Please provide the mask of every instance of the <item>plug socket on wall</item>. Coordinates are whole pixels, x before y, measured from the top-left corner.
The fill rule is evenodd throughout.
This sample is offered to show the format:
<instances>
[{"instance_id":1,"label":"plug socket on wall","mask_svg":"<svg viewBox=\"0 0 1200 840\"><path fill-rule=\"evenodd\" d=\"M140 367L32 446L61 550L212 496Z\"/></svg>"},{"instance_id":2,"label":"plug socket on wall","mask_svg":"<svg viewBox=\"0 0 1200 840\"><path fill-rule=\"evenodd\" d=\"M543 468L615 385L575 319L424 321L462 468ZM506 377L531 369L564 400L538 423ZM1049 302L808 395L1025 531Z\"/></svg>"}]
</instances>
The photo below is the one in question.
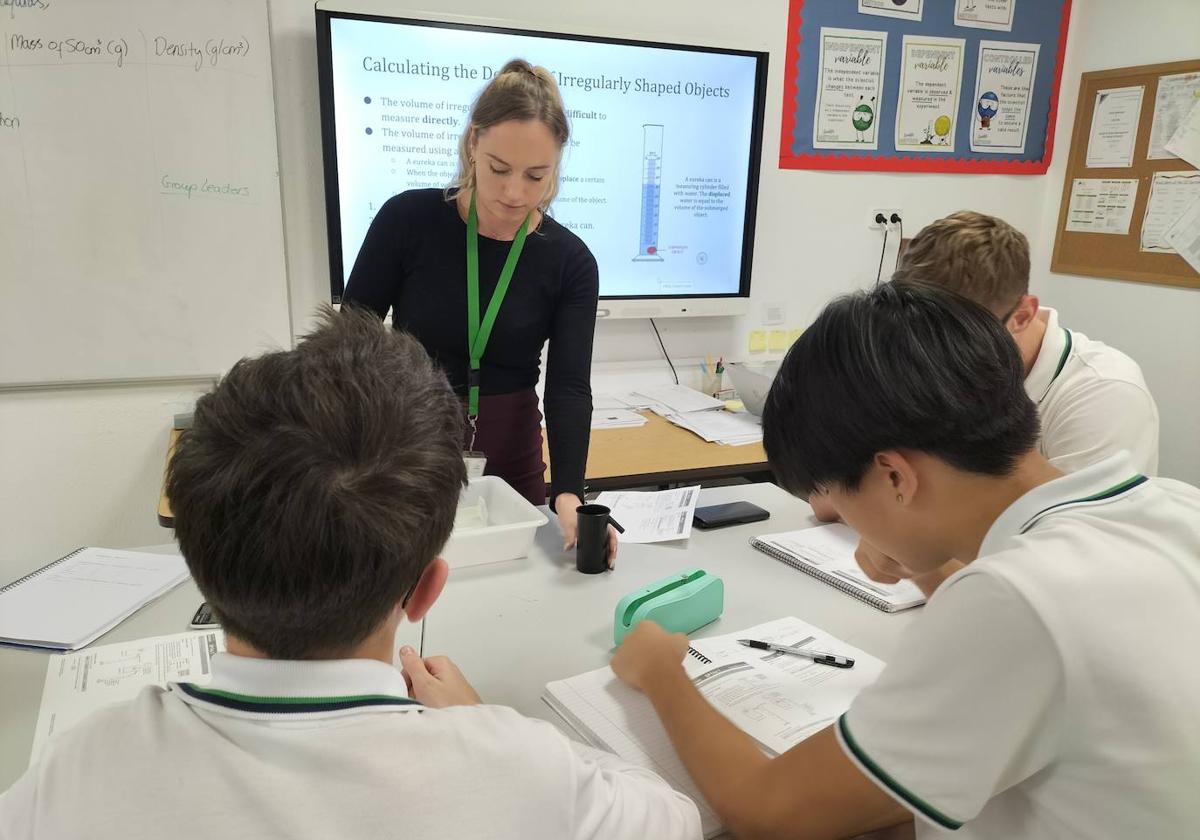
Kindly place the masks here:
<instances>
[{"instance_id":1,"label":"plug socket on wall","mask_svg":"<svg viewBox=\"0 0 1200 840\"><path fill-rule=\"evenodd\" d=\"M896 207L877 207L869 209L867 214L868 228L872 230L882 230L888 225L893 224L889 221L884 224L879 224L876 220L877 215L882 215L886 221L891 218L892 214L896 214L903 219L903 212L902 208Z\"/></svg>"}]
</instances>

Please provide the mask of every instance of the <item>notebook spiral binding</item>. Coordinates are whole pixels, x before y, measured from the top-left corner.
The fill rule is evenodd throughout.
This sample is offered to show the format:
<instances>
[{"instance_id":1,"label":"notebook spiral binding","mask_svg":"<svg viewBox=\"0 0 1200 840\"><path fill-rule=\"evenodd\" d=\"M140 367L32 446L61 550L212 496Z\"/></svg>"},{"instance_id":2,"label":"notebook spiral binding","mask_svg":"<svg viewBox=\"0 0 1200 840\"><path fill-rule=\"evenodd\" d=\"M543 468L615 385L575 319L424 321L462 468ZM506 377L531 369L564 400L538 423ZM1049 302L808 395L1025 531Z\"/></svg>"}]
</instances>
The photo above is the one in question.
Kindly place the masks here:
<instances>
[{"instance_id":1,"label":"notebook spiral binding","mask_svg":"<svg viewBox=\"0 0 1200 840\"><path fill-rule=\"evenodd\" d=\"M885 600L861 590L848 581L796 561L790 555L770 544L758 539L752 539L751 543L752 547L795 569L818 579L842 592L885 612L894 612L894 607Z\"/></svg>"},{"instance_id":2,"label":"notebook spiral binding","mask_svg":"<svg viewBox=\"0 0 1200 840\"><path fill-rule=\"evenodd\" d=\"M711 664L713 660L701 653L693 647L689 646L688 651L688 655L696 659L704 664Z\"/></svg>"},{"instance_id":3,"label":"notebook spiral binding","mask_svg":"<svg viewBox=\"0 0 1200 840\"><path fill-rule=\"evenodd\" d=\"M58 559L0 588L0 594L7 592L31 580L64 562L76 555L85 550L85 548L81 547Z\"/></svg>"}]
</instances>

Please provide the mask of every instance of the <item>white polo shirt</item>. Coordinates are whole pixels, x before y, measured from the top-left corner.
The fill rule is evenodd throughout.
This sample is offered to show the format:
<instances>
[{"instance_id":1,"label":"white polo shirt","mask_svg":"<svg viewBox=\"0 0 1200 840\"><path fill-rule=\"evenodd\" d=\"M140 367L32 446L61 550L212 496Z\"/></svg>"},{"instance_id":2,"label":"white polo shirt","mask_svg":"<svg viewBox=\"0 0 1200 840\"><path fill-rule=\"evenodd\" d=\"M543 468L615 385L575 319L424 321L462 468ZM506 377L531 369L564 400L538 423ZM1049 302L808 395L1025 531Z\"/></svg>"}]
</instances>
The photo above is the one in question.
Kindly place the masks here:
<instances>
[{"instance_id":1,"label":"white polo shirt","mask_svg":"<svg viewBox=\"0 0 1200 840\"><path fill-rule=\"evenodd\" d=\"M1070 473L1122 450L1130 452L1135 468L1149 476L1158 474L1159 418L1157 407L1145 383L1140 367L1121 351L1060 326L1056 309L1040 308L1037 316L1047 324L1038 357L1025 381L1026 392L1038 407L1041 424L1039 451L1059 469Z\"/></svg>"},{"instance_id":2,"label":"white polo shirt","mask_svg":"<svg viewBox=\"0 0 1200 840\"><path fill-rule=\"evenodd\" d=\"M837 726L842 747L863 772L917 816L918 833L928 837L944 827L968 838L1193 838L1200 827L1200 676L1196 650L1200 637L1200 490L1173 480L1142 478L1122 453L1028 492L998 517L985 538L978 559L947 580L933 596L877 682L860 693Z\"/></svg>"},{"instance_id":3,"label":"white polo shirt","mask_svg":"<svg viewBox=\"0 0 1200 840\"><path fill-rule=\"evenodd\" d=\"M608 754L572 742L552 726L496 705L426 709L407 697L403 676L388 664L371 660L284 662L216 654L212 662L213 681L205 687L182 685L144 690L135 701L107 709L52 742L44 758L0 798L0 839L48 838L214 840L221 838L435 838L439 840L493 838L700 838L697 807L654 774Z\"/></svg>"}]
</instances>

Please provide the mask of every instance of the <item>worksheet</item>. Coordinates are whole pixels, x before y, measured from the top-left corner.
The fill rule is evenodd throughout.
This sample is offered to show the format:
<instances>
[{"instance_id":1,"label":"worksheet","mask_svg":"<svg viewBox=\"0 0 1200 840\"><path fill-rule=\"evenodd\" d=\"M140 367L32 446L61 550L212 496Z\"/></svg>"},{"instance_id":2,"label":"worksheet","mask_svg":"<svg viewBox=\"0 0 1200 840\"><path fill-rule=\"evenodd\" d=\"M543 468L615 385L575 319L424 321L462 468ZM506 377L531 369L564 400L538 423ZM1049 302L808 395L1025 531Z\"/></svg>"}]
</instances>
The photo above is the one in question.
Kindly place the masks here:
<instances>
[{"instance_id":1,"label":"worksheet","mask_svg":"<svg viewBox=\"0 0 1200 840\"><path fill-rule=\"evenodd\" d=\"M611 515L625 530L621 537L621 542L634 543L649 543L684 539L690 536L692 521L700 487L695 486L655 492L625 491L606 491L599 494L595 502L611 508Z\"/></svg>"},{"instance_id":2,"label":"worksheet","mask_svg":"<svg viewBox=\"0 0 1200 840\"><path fill-rule=\"evenodd\" d=\"M165 687L168 682L186 682L205 684L211 679L211 656L225 649L224 633L218 629L146 638L87 648L79 651L50 657L48 665L30 762L36 761L49 740L77 724L98 709L135 698L147 686Z\"/></svg>"}]
</instances>

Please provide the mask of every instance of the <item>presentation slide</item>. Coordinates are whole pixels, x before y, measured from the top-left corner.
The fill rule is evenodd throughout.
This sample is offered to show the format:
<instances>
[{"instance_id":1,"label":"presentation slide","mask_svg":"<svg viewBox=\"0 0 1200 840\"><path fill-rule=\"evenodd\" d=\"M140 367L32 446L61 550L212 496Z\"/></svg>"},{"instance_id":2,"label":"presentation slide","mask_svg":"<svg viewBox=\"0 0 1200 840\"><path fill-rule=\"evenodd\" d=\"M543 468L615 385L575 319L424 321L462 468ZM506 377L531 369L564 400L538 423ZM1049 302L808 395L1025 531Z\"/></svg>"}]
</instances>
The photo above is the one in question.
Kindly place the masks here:
<instances>
[{"instance_id":1,"label":"presentation slide","mask_svg":"<svg viewBox=\"0 0 1200 840\"><path fill-rule=\"evenodd\" d=\"M572 129L569 147L564 150L560 192L549 214L584 240L598 260L602 297L737 294L739 290L754 112L756 65L755 57L335 17L330 21L332 71L344 279L348 277L375 210L392 195L414 188L447 186L456 174L458 145L472 100L507 61L517 56L549 69L557 79Z\"/></svg>"}]
</instances>

